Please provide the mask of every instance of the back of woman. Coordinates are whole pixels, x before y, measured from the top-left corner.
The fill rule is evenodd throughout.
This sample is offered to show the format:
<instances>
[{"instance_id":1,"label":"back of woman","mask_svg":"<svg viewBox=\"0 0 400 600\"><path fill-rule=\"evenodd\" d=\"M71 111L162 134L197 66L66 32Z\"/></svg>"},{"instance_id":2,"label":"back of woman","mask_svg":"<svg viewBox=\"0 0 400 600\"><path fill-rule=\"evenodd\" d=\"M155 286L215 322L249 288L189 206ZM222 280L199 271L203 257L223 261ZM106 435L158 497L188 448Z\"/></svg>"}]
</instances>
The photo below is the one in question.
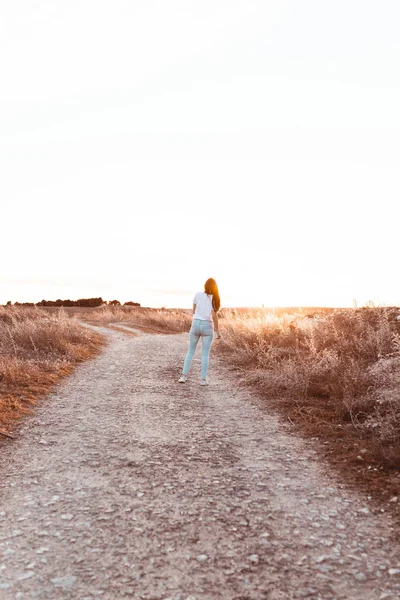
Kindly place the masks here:
<instances>
[{"instance_id":1,"label":"back of woman","mask_svg":"<svg viewBox=\"0 0 400 600\"><path fill-rule=\"evenodd\" d=\"M182 374L179 380L180 383L185 383L200 337L202 340L201 379L201 385L207 385L207 376L209 361L209 355L215 329L217 339L220 339L218 319L218 311L220 307L220 300L218 287L214 279L210 278L206 282L204 286L204 292L197 292L193 299L193 318L189 336L189 348L184 363Z\"/></svg>"},{"instance_id":2,"label":"back of woman","mask_svg":"<svg viewBox=\"0 0 400 600\"><path fill-rule=\"evenodd\" d=\"M204 292L197 292L193 299L193 303L196 307L193 319L207 320L212 322L212 312L213 308L212 304L213 296Z\"/></svg>"}]
</instances>

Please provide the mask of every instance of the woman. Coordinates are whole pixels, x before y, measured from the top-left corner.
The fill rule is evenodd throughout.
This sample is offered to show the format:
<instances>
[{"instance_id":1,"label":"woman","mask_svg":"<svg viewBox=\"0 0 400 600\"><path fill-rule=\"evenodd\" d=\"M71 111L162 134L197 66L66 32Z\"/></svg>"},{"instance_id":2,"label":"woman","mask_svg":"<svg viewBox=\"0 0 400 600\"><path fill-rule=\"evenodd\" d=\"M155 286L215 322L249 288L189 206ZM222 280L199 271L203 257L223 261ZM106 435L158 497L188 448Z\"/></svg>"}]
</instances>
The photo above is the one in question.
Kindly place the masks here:
<instances>
[{"instance_id":1,"label":"woman","mask_svg":"<svg viewBox=\"0 0 400 600\"><path fill-rule=\"evenodd\" d=\"M205 282L204 291L196 293L193 300L193 319L190 331L189 342L189 348L184 363L182 374L178 383L185 383L197 345L201 336L202 342L201 375L201 385L207 385L207 375L209 360L209 354L214 332L215 331L217 340L221 337L219 333L218 318L217 314L220 308L220 300L218 288L215 280L211 278Z\"/></svg>"}]
</instances>

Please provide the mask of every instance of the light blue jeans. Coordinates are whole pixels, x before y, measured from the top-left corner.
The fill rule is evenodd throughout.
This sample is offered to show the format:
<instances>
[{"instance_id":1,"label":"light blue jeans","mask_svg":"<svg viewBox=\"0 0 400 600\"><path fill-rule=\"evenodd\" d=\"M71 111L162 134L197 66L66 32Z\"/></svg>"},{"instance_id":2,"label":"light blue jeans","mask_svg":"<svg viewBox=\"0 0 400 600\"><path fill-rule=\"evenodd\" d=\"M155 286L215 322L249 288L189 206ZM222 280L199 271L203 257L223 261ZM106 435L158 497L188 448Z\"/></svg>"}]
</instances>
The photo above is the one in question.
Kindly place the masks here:
<instances>
[{"instance_id":1,"label":"light blue jeans","mask_svg":"<svg viewBox=\"0 0 400 600\"><path fill-rule=\"evenodd\" d=\"M214 330L212 322L198 319L193 319L189 336L189 348L184 363L183 372L184 376L188 374L200 337L202 338L201 374L201 379L206 379L208 369L210 348L212 343Z\"/></svg>"}]
</instances>

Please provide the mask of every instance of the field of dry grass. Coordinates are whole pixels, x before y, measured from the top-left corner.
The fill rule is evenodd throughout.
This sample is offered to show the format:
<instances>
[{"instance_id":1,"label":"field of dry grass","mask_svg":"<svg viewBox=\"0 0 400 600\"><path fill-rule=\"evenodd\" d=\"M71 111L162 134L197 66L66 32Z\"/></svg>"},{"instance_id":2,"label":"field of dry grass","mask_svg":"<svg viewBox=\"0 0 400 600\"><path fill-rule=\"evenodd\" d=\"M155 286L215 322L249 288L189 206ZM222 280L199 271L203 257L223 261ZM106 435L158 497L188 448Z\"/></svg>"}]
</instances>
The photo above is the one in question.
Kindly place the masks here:
<instances>
[{"instance_id":1,"label":"field of dry grass","mask_svg":"<svg viewBox=\"0 0 400 600\"><path fill-rule=\"evenodd\" d=\"M192 312L176 309L156 309L139 307L119 306L104 306L99 308L84 310L76 316L86 321L95 325L106 325L112 323L119 323L149 331L163 333L177 333L189 331L192 318Z\"/></svg>"},{"instance_id":2,"label":"field of dry grass","mask_svg":"<svg viewBox=\"0 0 400 600\"><path fill-rule=\"evenodd\" d=\"M370 459L390 467L400 468L400 322L396 318L400 311L396 308L364 307L351 309L275 310L260 309L222 310L220 316L222 339L218 346L219 352L241 371L246 384L256 387L274 407L286 413L291 421L301 425L311 435L319 437L333 436L338 439L358 439L362 447L358 460ZM94 323L125 323L139 328L168 333L189 331L192 316L191 311L121 307L99 307L79 315Z\"/></svg>"},{"instance_id":3,"label":"field of dry grass","mask_svg":"<svg viewBox=\"0 0 400 600\"><path fill-rule=\"evenodd\" d=\"M254 389L265 399L267 408L288 419L302 433L319 441L326 456L352 477L361 474L366 481L373 472L398 473L400 467L400 322L397 318L400 312L398 308L365 307L351 309L270 311L266 310L222 310L220 316L222 340L213 348L238 371L241 383ZM4 430L40 396L72 369L76 363L96 353L102 342L100 337L82 327L72 316L98 325L123 324L149 332L170 333L189 332L192 316L191 311L114 306L79 311L0 307L0 425ZM392 492L400 497L400 480L396 479Z\"/></svg>"},{"instance_id":4,"label":"field of dry grass","mask_svg":"<svg viewBox=\"0 0 400 600\"><path fill-rule=\"evenodd\" d=\"M64 376L70 373L76 364L91 357L98 352L103 343L101 336L83 327L75 320L70 318L65 311L58 311L51 314L39 308L13 307L0 307L0 428L4 431L8 431L20 416L29 411L29 407L35 404L37 398L47 392Z\"/></svg>"},{"instance_id":5,"label":"field of dry grass","mask_svg":"<svg viewBox=\"0 0 400 600\"><path fill-rule=\"evenodd\" d=\"M315 311L315 318L307 318L302 314L282 314L278 317L265 311L253 311L246 315L233 312L221 322L223 341L218 347L219 352L238 372L241 384L249 387L265 400L265 408L287 421L294 431L315 441L320 454L346 482L364 489L366 493L380 499L382 510L400 511L400 439L400 325L398 308L365 307L330 311Z\"/></svg>"},{"instance_id":6,"label":"field of dry grass","mask_svg":"<svg viewBox=\"0 0 400 600\"><path fill-rule=\"evenodd\" d=\"M314 435L324 437L328 430L338 438L345 439L347 431L360 440L361 451L358 461L370 459L391 467L400 468L400 334L400 323L396 318L399 312L396 308L367 307L358 309L343 309L311 319L298 315L283 315L279 317L261 311L257 314L237 316L233 314L224 320L222 350L238 368L243 370L244 379L248 384L256 386L275 407L285 411L292 421L299 423Z\"/></svg>"},{"instance_id":7,"label":"field of dry grass","mask_svg":"<svg viewBox=\"0 0 400 600\"><path fill-rule=\"evenodd\" d=\"M217 347L219 352L241 371L243 381L261 392L271 406L285 414L311 436L333 440L345 440L349 445L346 452L356 453L355 459L361 463L368 461L388 467L400 468L400 321L396 319L400 312L397 308L364 307L351 309L285 309L272 311L265 309L222 310L220 316L222 339ZM94 323L120 322L146 329L169 333L188 331L192 318L191 311L118 307L104 307L89 311L85 316Z\"/></svg>"},{"instance_id":8,"label":"field of dry grass","mask_svg":"<svg viewBox=\"0 0 400 600\"><path fill-rule=\"evenodd\" d=\"M254 389L265 398L267 407L290 421L301 433L319 441L324 454L352 478L359 476L371 486L370 474L376 479L380 473L398 473L400 465L400 322L396 319L400 312L398 308L364 307L351 309L270 310L222 310L220 316L222 339L214 349L239 372L241 383ZM93 323L120 322L169 333L189 330L192 316L189 311L113 308L108 307L90 312ZM392 493L400 496L400 484L397 478Z\"/></svg>"}]
</instances>

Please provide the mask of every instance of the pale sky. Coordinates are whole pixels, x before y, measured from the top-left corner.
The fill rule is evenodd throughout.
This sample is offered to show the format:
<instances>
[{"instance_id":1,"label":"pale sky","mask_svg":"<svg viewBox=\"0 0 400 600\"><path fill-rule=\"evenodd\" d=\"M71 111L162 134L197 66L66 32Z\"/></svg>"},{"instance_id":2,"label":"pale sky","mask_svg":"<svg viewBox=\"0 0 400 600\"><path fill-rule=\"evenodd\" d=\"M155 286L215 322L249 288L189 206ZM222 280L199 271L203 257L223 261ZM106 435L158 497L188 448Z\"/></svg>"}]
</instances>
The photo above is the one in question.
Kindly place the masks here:
<instances>
[{"instance_id":1,"label":"pale sky","mask_svg":"<svg viewBox=\"0 0 400 600\"><path fill-rule=\"evenodd\" d=\"M87 0L22 0L0 3L0 258L0 302L101 296L105 299L133 300L147 306L188 307L209 276L219 283L222 306L351 306L356 303L400 304L398 234L400 139L400 2L394 0Z\"/></svg>"}]
</instances>

